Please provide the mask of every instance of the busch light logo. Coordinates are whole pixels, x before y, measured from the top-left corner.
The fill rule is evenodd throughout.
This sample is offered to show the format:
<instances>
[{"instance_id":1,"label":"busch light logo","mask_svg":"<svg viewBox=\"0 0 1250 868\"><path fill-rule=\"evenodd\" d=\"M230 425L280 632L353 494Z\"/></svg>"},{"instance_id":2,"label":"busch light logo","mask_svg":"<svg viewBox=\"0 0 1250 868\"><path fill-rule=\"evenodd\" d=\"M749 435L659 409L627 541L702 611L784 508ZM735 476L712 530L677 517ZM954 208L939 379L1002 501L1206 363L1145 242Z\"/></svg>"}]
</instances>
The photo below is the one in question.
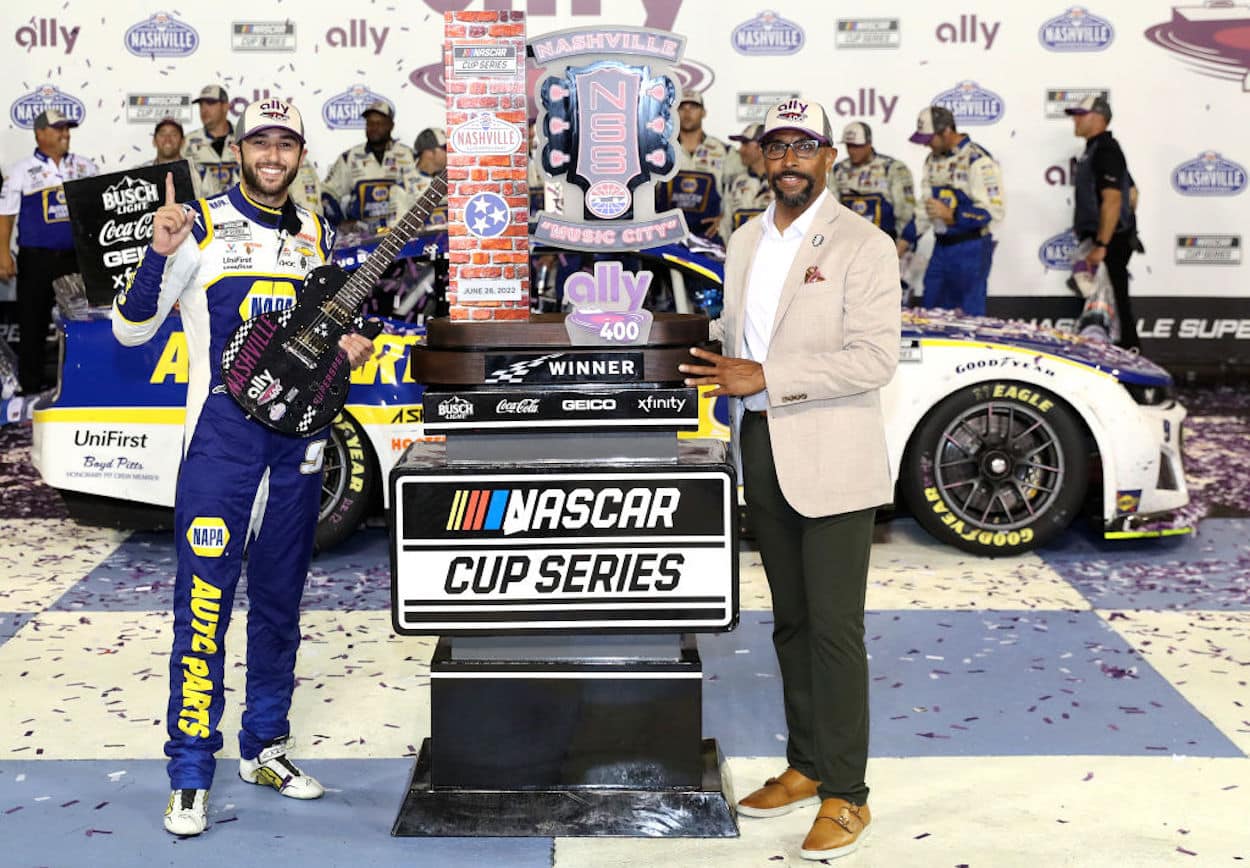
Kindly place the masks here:
<instances>
[{"instance_id":1,"label":"busch light logo","mask_svg":"<svg viewBox=\"0 0 1250 868\"><path fill-rule=\"evenodd\" d=\"M394 103L387 98L370 90L365 84L355 84L342 93L332 96L323 104L322 115L325 125L331 129L364 129L365 123L362 113L367 106L378 100L384 101L394 109Z\"/></svg>"},{"instance_id":2,"label":"busch light logo","mask_svg":"<svg viewBox=\"0 0 1250 868\"><path fill-rule=\"evenodd\" d=\"M1078 246L1078 242L1073 230L1069 229L1045 240L1039 249L1039 259L1047 269L1064 270L1071 270L1073 263L1073 257Z\"/></svg>"},{"instance_id":3,"label":"busch light logo","mask_svg":"<svg viewBox=\"0 0 1250 868\"><path fill-rule=\"evenodd\" d=\"M1114 30L1109 21L1094 15L1082 7L1073 7L1043 23L1039 30L1038 37L1042 45L1050 50L1060 52L1081 52L1100 51L1108 47L1114 38Z\"/></svg>"},{"instance_id":4,"label":"busch light logo","mask_svg":"<svg viewBox=\"0 0 1250 868\"><path fill-rule=\"evenodd\" d=\"M126 48L131 54L142 57L183 57L191 55L197 49L199 40L197 31L191 26L180 21L168 13L159 12L131 27L125 32L124 43Z\"/></svg>"},{"instance_id":5,"label":"busch light logo","mask_svg":"<svg viewBox=\"0 0 1250 868\"><path fill-rule=\"evenodd\" d=\"M956 122L957 127L995 124L1002 118L1005 110L1002 98L995 93L983 88L973 81L968 80L961 82L952 89L939 93L931 100L931 104L942 106L950 110Z\"/></svg>"},{"instance_id":6,"label":"busch light logo","mask_svg":"<svg viewBox=\"0 0 1250 868\"><path fill-rule=\"evenodd\" d=\"M804 30L798 25L785 19L771 11L763 11L754 18L736 26L731 35L731 44L736 52L746 55L792 55L801 50L805 41Z\"/></svg>"},{"instance_id":7,"label":"busch light logo","mask_svg":"<svg viewBox=\"0 0 1250 868\"><path fill-rule=\"evenodd\" d=\"M1240 194L1247 186L1247 176L1245 168L1213 151L1209 151L1199 155L1196 159L1181 164L1172 172L1172 186L1178 193L1188 196L1230 196Z\"/></svg>"},{"instance_id":8,"label":"busch light logo","mask_svg":"<svg viewBox=\"0 0 1250 868\"><path fill-rule=\"evenodd\" d=\"M45 84L20 97L11 105L10 116L15 126L28 130L33 129L34 119L45 110L52 109L59 111L69 119L81 124L85 116L85 105L77 98L60 90L51 84Z\"/></svg>"}]
</instances>

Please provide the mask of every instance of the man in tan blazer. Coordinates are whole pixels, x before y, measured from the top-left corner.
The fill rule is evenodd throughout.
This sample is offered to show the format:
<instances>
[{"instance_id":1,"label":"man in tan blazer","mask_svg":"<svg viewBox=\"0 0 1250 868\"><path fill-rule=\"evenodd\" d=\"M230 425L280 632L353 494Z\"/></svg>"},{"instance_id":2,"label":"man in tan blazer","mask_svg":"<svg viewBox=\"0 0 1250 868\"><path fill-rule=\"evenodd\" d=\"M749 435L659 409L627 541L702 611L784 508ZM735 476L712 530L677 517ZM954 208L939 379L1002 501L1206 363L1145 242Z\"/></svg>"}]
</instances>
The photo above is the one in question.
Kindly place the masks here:
<instances>
[{"instance_id":1,"label":"man in tan blazer","mask_svg":"<svg viewBox=\"0 0 1250 868\"><path fill-rule=\"evenodd\" d=\"M900 336L899 259L890 237L837 202L823 184L836 156L827 115L815 101L793 99L769 109L761 142L776 201L731 236L726 262L724 314L712 330L723 342L725 356L691 349L703 363L682 365L689 385L715 385L711 394L733 396L748 516L756 536L773 599L773 639L781 671L788 729L787 770L739 802L740 814L770 818L819 801L819 812L800 852L806 859L827 859L849 854L859 845L871 822L865 779L868 745L868 671L864 637L866 578L876 508L893 500L879 390L892 379L897 363Z\"/></svg>"}]
</instances>

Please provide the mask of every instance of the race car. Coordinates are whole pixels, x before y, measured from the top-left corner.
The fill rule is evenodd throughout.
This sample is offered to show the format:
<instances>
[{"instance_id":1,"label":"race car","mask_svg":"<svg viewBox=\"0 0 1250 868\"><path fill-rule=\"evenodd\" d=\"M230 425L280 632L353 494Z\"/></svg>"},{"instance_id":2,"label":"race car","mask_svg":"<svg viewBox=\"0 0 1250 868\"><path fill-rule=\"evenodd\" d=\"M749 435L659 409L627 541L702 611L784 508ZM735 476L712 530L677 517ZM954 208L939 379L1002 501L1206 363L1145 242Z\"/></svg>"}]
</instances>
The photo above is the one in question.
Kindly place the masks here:
<instances>
[{"instance_id":1,"label":"race car","mask_svg":"<svg viewBox=\"0 0 1250 868\"><path fill-rule=\"evenodd\" d=\"M1180 454L1185 409L1176 401L1168 372L1137 355L1061 332L1014 323L933 312L905 312L898 373L882 393L897 502L937 539L978 555L1008 555L1045 545L1085 512L1091 512L1107 537L1157 536L1189 530L1168 526L1167 517L1189 501ZM85 319L61 321L62 357L60 386L53 401L34 414L33 458L46 483L62 492L73 516L83 520L152 525L150 507L171 508L182 446L187 348L175 314L144 347L123 348L113 339L106 311L95 311ZM423 339L424 328L391 321L377 340L378 355L353 376L347 405L330 430L317 546L325 549L348 537L387 495L381 481L412 442L422 436L422 387L407 366L411 347ZM642 252L637 261L656 275L648 305L654 309L719 315L721 264L714 252L675 245ZM686 436L729 438L726 402L703 400L698 431ZM350 269L368 254L354 247L341 260Z\"/></svg>"}]
</instances>

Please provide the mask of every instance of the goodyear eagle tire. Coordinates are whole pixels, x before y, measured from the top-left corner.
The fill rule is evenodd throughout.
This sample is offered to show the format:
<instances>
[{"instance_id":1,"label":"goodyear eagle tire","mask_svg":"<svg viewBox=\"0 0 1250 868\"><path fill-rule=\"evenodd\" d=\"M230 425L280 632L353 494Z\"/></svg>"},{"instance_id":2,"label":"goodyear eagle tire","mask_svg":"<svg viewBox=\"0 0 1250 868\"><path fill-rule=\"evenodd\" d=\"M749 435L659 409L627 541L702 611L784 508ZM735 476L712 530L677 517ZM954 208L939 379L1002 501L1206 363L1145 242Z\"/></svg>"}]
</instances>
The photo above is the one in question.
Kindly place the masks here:
<instances>
[{"instance_id":1,"label":"goodyear eagle tire","mask_svg":"<svg viewBox=\"0 0 1250 868\"><path fill-rule=\"evenodd\" d=\"M922 527L939 540L976 554L991 556L1011 555L1041 546L1063 531L1080 512L1087 488L1089 452L1074 412L1053 393L1029 384L1007 381L994 381L968 387L948 397L932 410L913 435L904 459L900 483L902 497Z\"/></svg>"},{"instance_id":2,"label":"goodyear eagle tire","mask_svg":"<svg viewBox=\"0 0 1250 868\"><path fill-rule=\"evenodd\" d=\"M329 427L329 436L324 456L321 503L314 547L321 552L340 543L353 533L364 520L372 503L375 480L375 466L370 445L362 428L351 416L340 413Z\"/></svg>"}]
</instances>

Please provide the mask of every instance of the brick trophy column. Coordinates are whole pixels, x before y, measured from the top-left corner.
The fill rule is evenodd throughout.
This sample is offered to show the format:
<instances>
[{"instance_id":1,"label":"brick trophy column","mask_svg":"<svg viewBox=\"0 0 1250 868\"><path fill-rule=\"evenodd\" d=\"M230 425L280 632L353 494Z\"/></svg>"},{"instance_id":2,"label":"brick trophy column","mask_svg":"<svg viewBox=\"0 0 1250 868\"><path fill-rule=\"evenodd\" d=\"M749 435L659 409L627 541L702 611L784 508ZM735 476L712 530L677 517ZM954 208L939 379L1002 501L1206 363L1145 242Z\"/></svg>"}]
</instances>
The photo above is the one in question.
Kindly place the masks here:
<instances>
[{"instance_id":1,"label":"brick trophy column","mask_svg":"<svg viewBox=\"0 0 1250 868\"><path fill-rule=\"evenodd\" d=\"M529 318L526 52L524 13L511 11L445 12L445 58L449 248L449 300L451 320L481 321Z\"/></svg>"}]
</instances>

